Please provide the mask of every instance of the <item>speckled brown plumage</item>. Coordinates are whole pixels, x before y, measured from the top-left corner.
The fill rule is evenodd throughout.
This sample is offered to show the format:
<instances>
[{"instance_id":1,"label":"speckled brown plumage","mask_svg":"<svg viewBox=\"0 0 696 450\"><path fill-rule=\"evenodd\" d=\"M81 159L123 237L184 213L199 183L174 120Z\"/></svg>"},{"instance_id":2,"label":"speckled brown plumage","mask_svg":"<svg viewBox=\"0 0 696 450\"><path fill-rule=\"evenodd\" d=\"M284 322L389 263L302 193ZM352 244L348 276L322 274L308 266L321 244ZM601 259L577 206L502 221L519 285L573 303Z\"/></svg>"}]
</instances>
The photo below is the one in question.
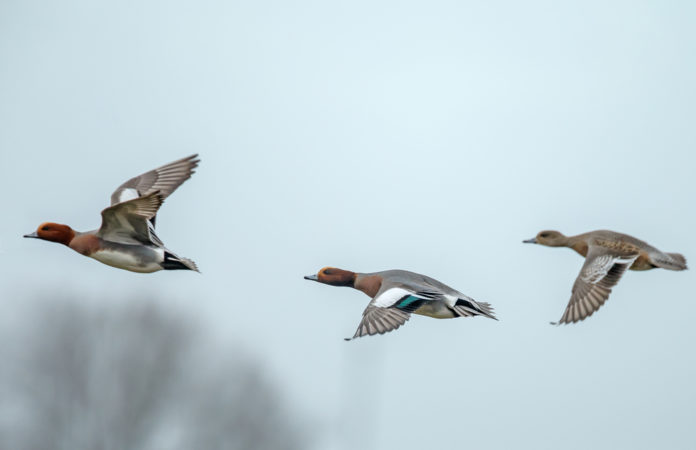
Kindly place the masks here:
<instances>
[{"instance_id":1,"label":"speckled brown plumage","mask_svg":"<svg viewBox=\"0 0 696 450\"><path fill-rule=\"evenodd\" d=\"M568 237L557 231L547 230L538 233L536 237L523 242L555 247L568 247L585 257L585 262L573 286L571 298L558 324L579 322L590 316L606 302L612 290L626 270L649 270L655 268L663 268L669 270L687 270L686 259L680 254L663 252L645 242L628 235L606 230L599 230Z\"/></svg>"}]
</instances>

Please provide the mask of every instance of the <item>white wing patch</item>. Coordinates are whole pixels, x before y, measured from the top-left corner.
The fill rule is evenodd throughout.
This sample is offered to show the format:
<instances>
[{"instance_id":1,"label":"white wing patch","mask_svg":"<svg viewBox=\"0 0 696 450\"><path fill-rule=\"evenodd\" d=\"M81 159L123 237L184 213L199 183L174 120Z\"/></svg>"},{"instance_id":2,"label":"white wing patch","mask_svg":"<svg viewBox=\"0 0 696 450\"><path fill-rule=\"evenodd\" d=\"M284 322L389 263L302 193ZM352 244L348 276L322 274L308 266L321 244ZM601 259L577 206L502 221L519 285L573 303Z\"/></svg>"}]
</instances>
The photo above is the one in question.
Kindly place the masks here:
<instances>
[{"instance_id":1,"label":"white wing patch","mask_svg":"<svg viewBox=\"0 0 696 450\"><path fill-rule=\"evenodd\" d=\"M453 295L445 294L443 296L445 300L445 301L450 307L454 306L459 298L459 297ZM471 300L475 305L475 301L465 296L462 297L466 299Z\"/></svg>"},{"instance_id":2,"label":"white wing patch","mask_svg":"<svg viewBox=\"0 0 696 450\"><path fill-rule=\"evenodd\" d=\"M615 264L632 264L638 256L630 258L623 258L605 254L606 255L601 255L595 258L591 265L587 266L580 275L580 279L585 282L591 284L596 284L604 278Z\"/></svg>"},{"instance_id":3,"label":"white wing patch","mask_svg":"<svg viewBox=\"0 0 696 450\"><path fill-rule=\"evenodd\" d=\"M134 199L139 197L138 191L136 189L132 188L126 188L121 191L119 195L119 203Z\"/></svg>"},{"instance_id":4,"label":"white wing patch","mask_svg":"<svg viewBox=\"0 0 696 450\"><path fill-rule=\"evenodd\" d=\"M419 296L410 291L403 288L392 288L388 289L376 297L372 302L373 305L377 307L386 308L393 306L396 302L403 298L407 296L412 296L420 298L427 299L426 298Z\"/></svg>"}]
</instances>

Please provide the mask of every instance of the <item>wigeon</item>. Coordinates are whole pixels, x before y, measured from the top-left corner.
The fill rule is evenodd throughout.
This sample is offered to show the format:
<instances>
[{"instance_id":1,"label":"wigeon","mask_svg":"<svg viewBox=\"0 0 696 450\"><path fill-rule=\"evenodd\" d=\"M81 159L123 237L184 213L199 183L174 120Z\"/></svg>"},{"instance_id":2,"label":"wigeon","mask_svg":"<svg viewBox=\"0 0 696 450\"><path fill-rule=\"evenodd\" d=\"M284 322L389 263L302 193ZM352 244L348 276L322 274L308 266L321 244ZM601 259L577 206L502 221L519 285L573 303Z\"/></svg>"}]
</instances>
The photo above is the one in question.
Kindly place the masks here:
<instances>
[{"instance_id":1,"label":"wigeon","mask_svg":"<svg viewBox=\"0 0 696 450\"><path fill-rule=\"evenodd\" d=\"M561 319L557 322L550 322L555 325L579 322L590 316L604 304L612 290L626 270L647 270L658 268L679 271L687 269L686 259L683 255L676 253L665 253L640 240L628 235L606 230L599 230L568 237L557 231L549 230L539 232L536 237L522 242L555 247L570 247L585 258L585 262L573 286L570 300Z\"/></svg>"},{"instance_id":2,"label":"wigeon","mask_svg":"<svg viewBox=\"0 0 696 450\"><path fill-rule=\"evenodd\" d=\"M47 222L40 225L36 232L23 236L27 238L36 238L61 243L82 254L114 267L140 273L149 273L161 270L191 270L198 271L196 264L190 259L179 257L167 249L155 233L155 220L157 212L164 200L192 175L199 162L197 154L179 160L142 174L125 182L115 190L111 197L111 206L102 211L102 225L97 231L78 232L65 225Z\"/></svg>"},{"instance_id":3,"label":"wigeon","mask_svg":"<svg viewBox=\"0 0 696 450\"><path fill-rule=\"evenodd\" d=\"M362 319L353 337L348 340L367 335L383 334L398 328L408 320L411 313L442 319L447 318L466 317L482 315L497 320L493 314L493 308L487 303L479 302L440 282L424 275L402 270L392 270L370 273L358 273L326 266L315 275L304 276L305 279L335 286L348 286L359 290L373 298L364 311Z\"/></svg>"}]
</instances>

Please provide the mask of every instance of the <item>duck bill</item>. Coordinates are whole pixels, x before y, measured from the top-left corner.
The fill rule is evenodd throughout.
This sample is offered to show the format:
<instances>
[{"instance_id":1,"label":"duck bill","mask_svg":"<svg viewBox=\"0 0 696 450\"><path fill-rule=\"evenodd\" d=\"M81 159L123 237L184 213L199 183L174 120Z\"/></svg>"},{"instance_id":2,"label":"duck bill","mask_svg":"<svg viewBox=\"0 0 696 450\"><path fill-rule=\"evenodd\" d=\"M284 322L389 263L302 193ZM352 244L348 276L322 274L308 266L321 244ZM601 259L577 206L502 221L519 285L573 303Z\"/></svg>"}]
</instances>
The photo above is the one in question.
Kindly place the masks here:
<instances>
[{"instance_id":1,"label":"duck bill","mask_svg":"<svg viewBox=\"0 0 696 450\"><path fill-rule=\"evenodd\" d=\"M526 243L536 244L538 243L535 237L530 239L524 240L521 242Z\"/></svg>"},{"instance_id":2,"label":"duck bill","mask_svg":"<svg viewBox=\"0 0 696 450\"><path fill-rule=\"evenodd\" d=\"M318 276L315 274L311 275L304 276L304 278L305 280L318 281Z\"/></svg>"},{"instance_id":3,"label":"duck bill","mask_svg":"<svg viewBox=\"0 0 696 450\"><path fill-rule=\"evenodd\" d=\"M33 233L23 235L24 238L35 238L39 239L37 232L33 232Z\"/></svg>"}]
</instances>

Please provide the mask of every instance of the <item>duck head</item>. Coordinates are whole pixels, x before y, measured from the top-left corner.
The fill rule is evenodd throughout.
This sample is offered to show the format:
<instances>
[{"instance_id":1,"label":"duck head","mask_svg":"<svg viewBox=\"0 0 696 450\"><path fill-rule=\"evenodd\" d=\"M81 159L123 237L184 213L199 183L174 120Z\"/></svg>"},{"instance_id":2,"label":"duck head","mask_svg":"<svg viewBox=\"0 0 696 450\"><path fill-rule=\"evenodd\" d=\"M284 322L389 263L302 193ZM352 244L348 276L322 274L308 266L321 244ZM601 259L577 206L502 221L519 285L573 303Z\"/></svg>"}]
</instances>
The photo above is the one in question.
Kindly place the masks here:
<instances>
[{"instance_id":1,"label":"duck head","mask_svg":"<svg viewBox=\"0 0 696 450\"><path fill-rule=\"evenodd\" d=\"M354 287L354 285L357 275L356 273L349 271L331 267L324 267L315 275L309 275L304 277L304 279L315 281L334 286L343 286Z\"/></svg>"},{"instance_id":2,"label":"duck head","mask_svg":"<svg viewBox=\"0 0 696 450\"><path fill-rule=\"evenodd\" d=\"M75 236L75 231L70 228L69 226L61 224L47 222L41 224L35 232L23 236L26 238L35 238L60 243L68 246Z\"/></svg>"},{"instance_id":3,"label":"duck head","mask_svg":"<svg viewBox=\"0 0 696 450\"><path fill-rule=\"evenodd\" d=\"M522 241L525 243L531 243L543 245L552 247L556 247L567 246L567 237L558 231L552 230L545 230L538 233L534 238Z\"/></svg>"}]
</instances>

